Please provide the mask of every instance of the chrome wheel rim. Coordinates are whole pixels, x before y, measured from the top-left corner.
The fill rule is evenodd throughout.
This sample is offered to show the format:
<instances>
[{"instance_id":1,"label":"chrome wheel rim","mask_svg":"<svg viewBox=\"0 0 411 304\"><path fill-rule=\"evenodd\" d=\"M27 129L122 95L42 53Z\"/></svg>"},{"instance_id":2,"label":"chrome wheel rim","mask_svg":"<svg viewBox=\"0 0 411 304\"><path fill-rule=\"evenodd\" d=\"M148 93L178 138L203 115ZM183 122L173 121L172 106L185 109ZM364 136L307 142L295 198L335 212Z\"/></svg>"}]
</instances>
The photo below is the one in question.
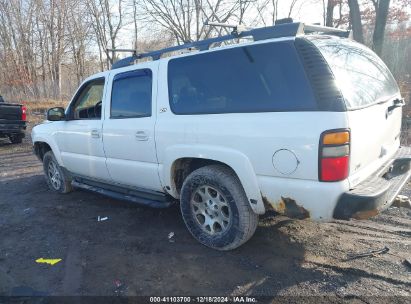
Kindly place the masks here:
<instances>
[{"instance_id":1,"label":"chrome wheel rim","mask_svg":"<svg viewBox=\"0 0 411 304\"><path fill-rule=\"evenodd\" d=\"M56 164L54 161L50 161L48 165L48 177L52 186L55 190L59 190L61 185L61 176Z\"/></svg>"},{"instance_id":2,"label":"chrome wheel rim","mask_svg":"<svg viewBox=\"0 0 411 304\"><path fill-rule=\"evenodd\" d=\"M206 185L204 185L197 188L194 192L191 199L191 208L195 219L197 223L201 228L204 231L210 235L220 234L225 232L230 226L232 219L232 212L224 195L219 191L213 187Z\"/></svg>"}]
</instances>

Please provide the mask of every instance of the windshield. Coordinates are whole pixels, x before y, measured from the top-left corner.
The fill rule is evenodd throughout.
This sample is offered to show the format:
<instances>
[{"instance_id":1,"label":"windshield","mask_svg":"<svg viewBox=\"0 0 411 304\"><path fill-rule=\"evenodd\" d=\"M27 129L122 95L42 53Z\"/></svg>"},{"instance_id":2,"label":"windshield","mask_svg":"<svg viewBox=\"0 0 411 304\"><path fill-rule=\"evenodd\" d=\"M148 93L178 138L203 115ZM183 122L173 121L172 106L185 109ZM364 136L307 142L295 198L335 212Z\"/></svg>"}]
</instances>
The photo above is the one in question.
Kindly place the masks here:
<instances>
[{"instance_id":1,"label":"windshield","mask_svg":"<svg viewBox=\"0 0 411 304\"><path fill-rule=\"evenodd\" d=\"M326 37L317 37L310 39L318 48L328 63L336 79L337 84L345 98L348 109L354 109L363 107L387 100L399 92L398 86L388 68L376 54L366 47L353 41L346 39L338 39L325 36Z\"/></svg>"}]
</instances>

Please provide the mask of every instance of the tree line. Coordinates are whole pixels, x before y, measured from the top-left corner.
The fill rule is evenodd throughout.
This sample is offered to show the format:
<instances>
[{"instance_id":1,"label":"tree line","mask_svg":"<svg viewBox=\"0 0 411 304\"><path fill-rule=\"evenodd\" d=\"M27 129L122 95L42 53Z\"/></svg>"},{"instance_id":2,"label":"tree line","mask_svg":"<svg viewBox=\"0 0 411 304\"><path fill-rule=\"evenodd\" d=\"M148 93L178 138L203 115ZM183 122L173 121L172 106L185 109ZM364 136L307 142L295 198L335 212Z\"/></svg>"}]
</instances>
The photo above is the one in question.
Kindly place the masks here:
<instances>
[{"instance_id":1,"label":"tree line","mask_svg":"<svg viewBox=\"0 0 411 304\"><path fill-rule=\"evenodd\" d=\"M203 0L0 0L0 94L13 99L39 99L43 98L68 99L84 78L93 73L109 69L112 63L118 59L119 54L110 50L126 43L128 48L132 48L140 52L226 34L230 29L205 25L206 21L225 23L243 24L247 26L268 26L274 24L279 18L292 17L314 2L323 6L323 18L318 22L328 26L352 29L356 40L371 47L386 61L398 80L407 82L411 73L410 61L411 39L411 28L408 15L411 0L311 0L309 4L304 0Z\"/></svg>"}]
</instances>

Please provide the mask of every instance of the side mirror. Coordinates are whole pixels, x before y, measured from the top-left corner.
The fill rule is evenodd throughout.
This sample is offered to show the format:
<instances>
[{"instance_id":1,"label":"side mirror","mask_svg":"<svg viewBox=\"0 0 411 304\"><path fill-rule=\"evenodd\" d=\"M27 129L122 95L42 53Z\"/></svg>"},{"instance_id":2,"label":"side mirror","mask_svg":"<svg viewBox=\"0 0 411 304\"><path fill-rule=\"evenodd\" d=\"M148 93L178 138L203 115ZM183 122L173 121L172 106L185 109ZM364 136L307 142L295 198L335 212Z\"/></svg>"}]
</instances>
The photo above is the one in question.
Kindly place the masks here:
<instances>
[{"instance_id":1,"label":"side mirror","mask_svg":"<svg viewBox=\"0 0 411 304\"><path fill-rule=\"evenodd\" d=\"M60 121L65 119L65 112L64 108L60 107L53 107L55 108L50 108L47 112L47 120L52 121Z\"/></svg>"}]
</instances>

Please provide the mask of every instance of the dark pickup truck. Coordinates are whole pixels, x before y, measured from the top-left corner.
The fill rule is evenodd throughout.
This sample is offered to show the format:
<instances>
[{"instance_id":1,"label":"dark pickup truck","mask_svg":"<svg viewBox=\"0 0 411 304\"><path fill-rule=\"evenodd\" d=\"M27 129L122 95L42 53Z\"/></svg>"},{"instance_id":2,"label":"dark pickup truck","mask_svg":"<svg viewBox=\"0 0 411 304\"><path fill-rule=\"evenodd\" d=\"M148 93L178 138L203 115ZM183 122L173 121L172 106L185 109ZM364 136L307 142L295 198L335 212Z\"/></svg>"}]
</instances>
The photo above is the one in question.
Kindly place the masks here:
<instances>
[{"instance_id":1,"label":"dark pickup truck","mask_svg":"<svg viewBox=\"0 0 411 304\"><path fill-rule=\"evenodd\" d=\"M0 95L0 138L8 137L12 143L21 143L23 138L25 137L26 123L26 107L22 105L6 103Z\"/></svg>"}]
</instances>

